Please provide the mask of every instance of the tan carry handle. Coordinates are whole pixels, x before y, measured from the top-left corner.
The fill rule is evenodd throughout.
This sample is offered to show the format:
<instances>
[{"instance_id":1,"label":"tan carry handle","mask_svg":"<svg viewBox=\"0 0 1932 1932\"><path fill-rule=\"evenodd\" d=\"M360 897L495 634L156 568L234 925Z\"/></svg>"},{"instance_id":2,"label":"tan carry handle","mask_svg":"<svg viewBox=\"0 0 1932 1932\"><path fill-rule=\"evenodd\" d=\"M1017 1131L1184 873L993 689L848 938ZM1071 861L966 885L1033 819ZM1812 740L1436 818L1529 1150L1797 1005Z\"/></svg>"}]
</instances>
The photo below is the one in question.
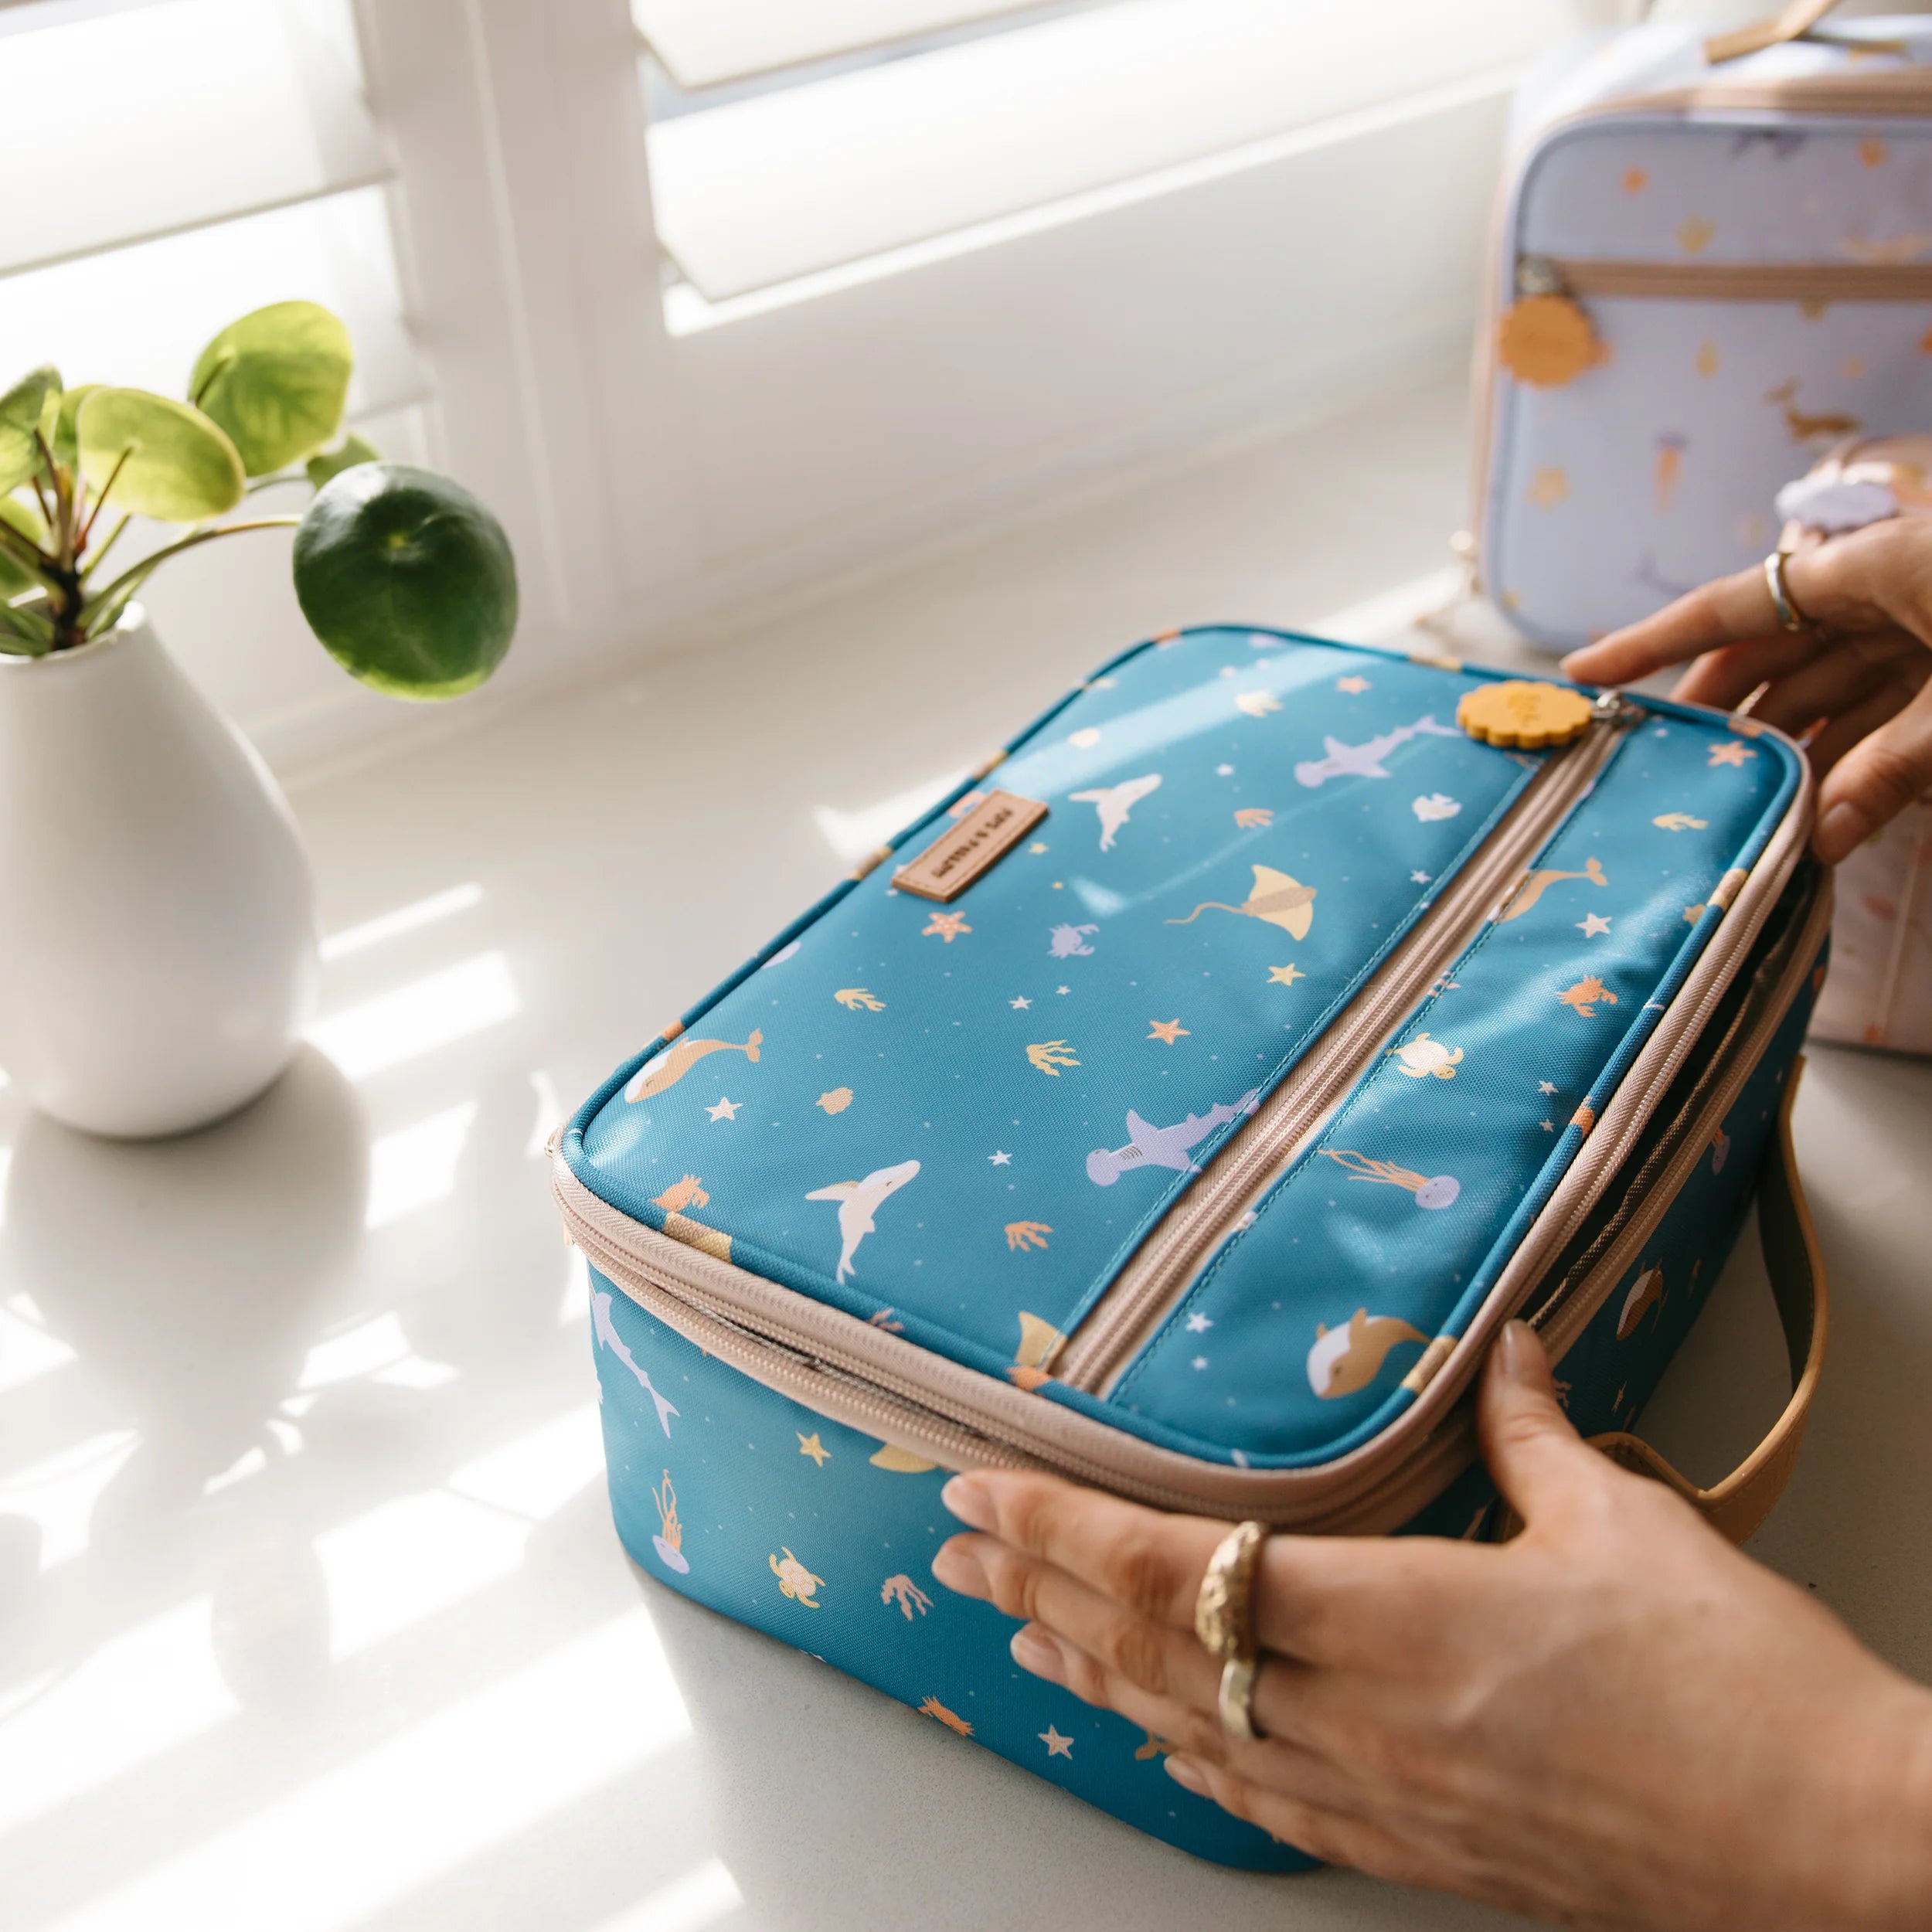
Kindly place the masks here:
<instances>
[{"instance_id":1,"label":"tan carry handle","mask_svg":"<svg viewBox=\"0 0 1932 1932\"><path fill-rule=\"evenodd\" d=\"M1772 19L1708 38L1703 47L1707 60L1713 66L1799 39L1818 24L1832 9L1836 0L1791 0L1781 12Z\"/></svg>"},{"instance_id":2,"label":"tan carry handle","mask_svg":"<svg viewBox=\"0 0 1932 1932\"><path fill-rule=\"evenodd\" d=\"M1804 1061L1799 1058L1786 1084L1775 1133L1760 1164L1757 1182L1757 1213L1760 1243L1787 1345L1794 1391L1783 1412L1761 1443L1733 1473L1709 1489L1699 1488L1641 1437L1622 1430L1598 1435L1587 1440L1624 1468L1664 1482L1689 1502L1729 1539L1741 1544L1761 1525L1781 1495L1792 1471L1821 1369L1827 1328L1828 1284L1814 1226L1800 1181L1791 1134L1791 1114ZM1515 1533L1522 1525L1505 1505L1494 1533L1498 1541Z\"/></svg>"}]
</instances>

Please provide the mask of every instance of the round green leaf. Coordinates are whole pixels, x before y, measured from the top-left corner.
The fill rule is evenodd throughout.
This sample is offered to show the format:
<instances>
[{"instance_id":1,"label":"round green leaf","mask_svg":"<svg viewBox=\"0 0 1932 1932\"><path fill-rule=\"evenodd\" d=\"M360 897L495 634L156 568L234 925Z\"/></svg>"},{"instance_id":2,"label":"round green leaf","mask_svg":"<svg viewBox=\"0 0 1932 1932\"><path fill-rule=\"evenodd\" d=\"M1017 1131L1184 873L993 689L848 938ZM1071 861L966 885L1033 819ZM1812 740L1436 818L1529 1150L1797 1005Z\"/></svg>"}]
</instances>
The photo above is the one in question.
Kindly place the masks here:
<instances>
[{"instance_id":1,"label":"round green leaf","mask_svg":"<svg viewBox=\"0 0 1932 1932\"><path fill-rule=\"evenodd\" d=\"M41 463L36 436L49 395L59 395L61 379L56 369L44 365L30 372L0 396L0 495L6 494L32 476Z\"/></svg>"},{"instance_id":2,"label":"round green leaf","mask_svg":"<svg viewBox=\"0 0 1932 1932\"><path fill-rule=\"evenodd\" d=\"M394 696L423 699L457 696L481 684L502 660L515 631L518 601L514 558L502 526L475 496L448 479L409 465L375 462L344 470L318 492L295 532L293 564L297 597L309 626L335 659L361 682Z\"/></svg>"},{"instance_id":3,"label":"round green leaf","mask_svg":"<svg viewBox=\"0 0 1932 1932\"><path fill-rule=\"evenodd\" d=\"M0 542L0 600L6 600L41 585L41 580L10 547ZM45 527L36 509L15 495L0 495L0 519L37 544L43 543L46 535Z\"/></svg>"},{"instance_id":4,"label":"round green leaf","mask_svg":"<svg viewBox=\"0 0 1932 1932\"><path fill-rule=\"evenodd\" d=\"M337 435L354 360L350 338L345 325L330 311L311 302L288 301L255 311L222 330L200 353L190 379L189 393L199 407L222 427L237 448L250 478L270 474L307 457Z\"/></svg>"},{"instance_id":5,"label":"round green leaf","mask_svg":"<svg viewBox=\"0 0 1932 1932\"><path fill-rule=\"evenodd\" d=\"M197 410L170 399L137 389L101 387L88 396L77 413L77 441L81 465L94 490L106 489L114 508L168 522L196 522L229 509L240 500L246 485L241 461L230 438Z\"/></svg>"},{"instance_id":6,"label":"round green leaf","mask_svg":"<svg viewBox=\"0 0 1932 1932\"><path fill-rule=\"evenodd\" d=\"M100 386L90 383L63 392L60 396L59 410L50 442L57 462L72 470L79 465L77 420L80 406Z\"/></svg>"},{"instance_id":7,"label":"round green leaf","mask_svg":"<svg viewBox=\"0 0 1932 1932\"><path fill-rule=\"evenodd\" d=\"M362 463L379 460L380 452L361 435L352 433L337 447L308 457L304 468L311 485L318 490L342 471Z\"/></svg>"}]
</instances>

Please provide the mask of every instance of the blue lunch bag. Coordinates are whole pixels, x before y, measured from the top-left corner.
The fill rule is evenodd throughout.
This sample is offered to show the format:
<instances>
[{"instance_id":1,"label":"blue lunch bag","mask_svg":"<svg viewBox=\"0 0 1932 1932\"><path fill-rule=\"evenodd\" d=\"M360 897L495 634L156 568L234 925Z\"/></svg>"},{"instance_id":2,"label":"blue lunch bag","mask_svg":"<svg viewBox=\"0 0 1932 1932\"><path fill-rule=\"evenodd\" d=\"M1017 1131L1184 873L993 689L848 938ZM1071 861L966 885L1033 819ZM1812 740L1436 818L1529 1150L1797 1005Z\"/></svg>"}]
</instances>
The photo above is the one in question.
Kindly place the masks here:
<instances>
[{"instance_id":1,"label":"blue lunch bag","mask_svg":"<svg viewBox=\"0 0 1932 1932\"><path fill-rule=\"evenodd\" d=\"M1472 1390L1488 1341L1512 1315L1539 1326L1579 1427L1743 1536L1769 1508L1794 1456L1823 1345L1822 1284L1781 1124L1830 925L1829 877L1808 859L1811 781L1795 747L1748 718L1545 685L1582 733L1556 749L1481 741L1458 716L1513 702L1500 672L1269 631L1213 627L1139 645L1081 685L609 1079L555 1140L553 1184L570 1236L587 1257L615 1522L634 1561L671 1588L798 1646L1161 1838L1232 1866L1291 1870L1304 1856L1178 1788L1160 1769L1165 1743L1016 1668L1006 1618L934 1586L930 1559L954 1527L938 1497L951 1469L1041 1467L1157 1506L1320 1533L1507 1534L1473 1439ZM1719 1272L1755 1188L1796 1391L1771 1437L1726 1484L1698 1492L1628 1432Z\"/></svg>"}]
</instances>

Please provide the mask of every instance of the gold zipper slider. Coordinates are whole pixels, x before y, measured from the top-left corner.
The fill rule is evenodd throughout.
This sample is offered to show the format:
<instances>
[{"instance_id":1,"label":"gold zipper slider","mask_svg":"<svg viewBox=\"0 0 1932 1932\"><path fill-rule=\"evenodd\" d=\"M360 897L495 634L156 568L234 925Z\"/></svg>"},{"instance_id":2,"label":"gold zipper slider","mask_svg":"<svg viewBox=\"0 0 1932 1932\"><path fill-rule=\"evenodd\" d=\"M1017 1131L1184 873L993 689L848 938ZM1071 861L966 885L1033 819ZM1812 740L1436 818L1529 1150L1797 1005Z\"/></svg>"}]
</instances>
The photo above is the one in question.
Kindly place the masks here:
<instances>
[{"instance_id":1,"label":"gold zipper slider","mask_svg":"<svg viewBox=\"0 0 1932 1932\"><path fill-rule=\"evenodd\" d=\"M1564 278L1559 264L1551 257L1538 255L1523 255L1518 259L1515 277L1516 292L1519 296L1559 295L1566 292Z\"/></svg>"}]
</instances>

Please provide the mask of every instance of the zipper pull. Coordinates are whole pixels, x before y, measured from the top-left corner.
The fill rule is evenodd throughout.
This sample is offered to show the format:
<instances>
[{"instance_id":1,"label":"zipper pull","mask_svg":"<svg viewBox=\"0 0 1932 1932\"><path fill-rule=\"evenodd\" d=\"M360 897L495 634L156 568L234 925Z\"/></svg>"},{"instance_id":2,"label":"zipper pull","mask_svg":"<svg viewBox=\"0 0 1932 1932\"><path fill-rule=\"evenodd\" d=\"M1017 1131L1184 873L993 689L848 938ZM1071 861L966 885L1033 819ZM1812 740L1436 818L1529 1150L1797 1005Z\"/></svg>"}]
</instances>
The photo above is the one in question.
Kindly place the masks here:
<instances>
[{"instance_id":1,"label":"zipper pull","mask_svg":"<svg viewBox=\"0 0 1932 1932\"><path fill-rule=\"evenodd\" d=\"M1553 259L1544 256L1526 254L1518 258L1515 277L1516 293L1522 297L1564 294L1566 291L1561 270Z\"/></svg>"},{"instance_id":2,"label":"zipper pull","mask_svg":"<svg viewBox=\"0 0 1932 1932\"><path fill-rule=\"evenodd\" d=\"M1594 721L1619 730L1630 727L1647 715L1643 709L1619 690L1607 689L1599 692L1591 704Z\"/></svg>"}]
</instances>

